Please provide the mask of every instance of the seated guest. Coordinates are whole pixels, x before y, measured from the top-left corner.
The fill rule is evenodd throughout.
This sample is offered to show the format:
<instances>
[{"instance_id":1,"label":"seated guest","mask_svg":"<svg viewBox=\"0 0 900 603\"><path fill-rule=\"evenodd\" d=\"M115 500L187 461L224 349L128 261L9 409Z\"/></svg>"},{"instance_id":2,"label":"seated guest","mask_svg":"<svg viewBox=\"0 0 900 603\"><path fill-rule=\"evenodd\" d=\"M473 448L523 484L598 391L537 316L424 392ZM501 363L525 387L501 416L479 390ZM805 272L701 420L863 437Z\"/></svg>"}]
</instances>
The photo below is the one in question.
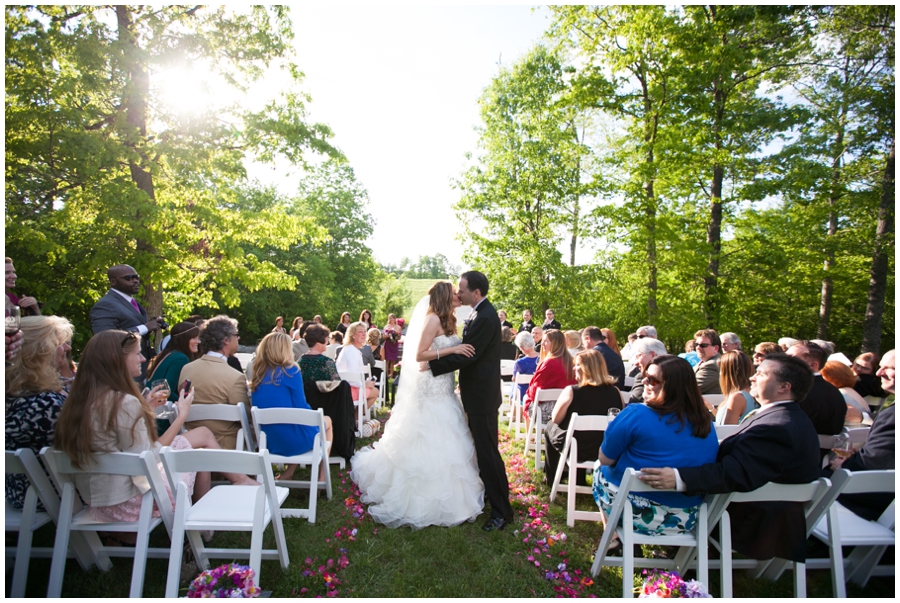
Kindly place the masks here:
<instances>
[{"instance_id":1,"label":"seated guest","mask_svg":"<svg viewBox=\"0 0 900 603\"><path fill-rule=\"evenodd\" d=\"M800 359L781 354L772 354L764 360L751 380L751 393L762 409L747 420L735 434L723 440L714 461L699 465L695 463L676 468L644 468L640 479L655 488L676 488L690 494L750 492L770 482L786 484L806 484L818 478L820 471L819 445L815 427L796 401L805 398L813 379L812 370ZM734 549L753 559L783 558L801 562L805 561L806 525L802 503L780 502L730 504L728 508L731 519ZM608 430L604 446L611 435Z\"/></svg>"},{"instance_id":2,"label":"seated guest","mask_svg":"<svg viewBox=\"0 0 900 603\"><path fill-rule=\"evenodd\" d=\"M622 401L619 391L615 386L616 379L608 374L602 354L594 350L586 350L577 354L574 359L574 371L578 384L565 388L553 408L551 419L545 432L546 452L546 462L544 468L548 484L552 484L560 462L566 463L566 459L560 459L565 443L567 432L572 414L605 416L610 408L622 409ZM578 463L597 458L600 445L603 440L603 433L594 431L575 432L575 438L578 443ZM579 484L586 485L585 472L579 469L577 478Z\"/></svg>"},{"instance_id":3,"label":"seated guest","mask_svg":"<svg viewBox=\"0 0 900 603\"><path fill-rule=\"evenodd\" d=\"M616 337L614 333L611 329L607 328L601 328L601 332L603 336L603 342L614 352L621 358L621 353L617 341Z\"/></svg>"},{"instance_id":4,"label":"seated guest","mask_svg":"<svg viewBox=\"0 0 900 603\"><path fill-rule=\"evenodd\" d=\"M742 351L742 346L740 338L734 332L725 332L720 337L722 347L721 350L723 354L730 351L738 350Z\"/></svg>"},{"instance_id":5,"label":"seated guest","mask_svg":"<svg viewBox=\"0 0 900 603\"><path fill-rule=\"evenodd\" d=\"M531 331L535 346L534 350L540 354L544 334L544 330L539 326L535 326Z\"/></svg>"},{"instance_id":6,"label":"seated guest","mask_svg":"<svg viewBox=\"0 0 900 603\"><path fill-rule=\"evenodd\" d=\"M89 469L93 454L109 452L141 453L151 449L156 456L161 446L170 446L177 451L197 448L218 449L217 441L209 430L203 427L196 428L183 435L178 435L192 403L192 392L181 394L176 404L179 412L166 432L157 438L153 409L166 401L164 397L151 395L149 401L143 398L133 378L140 375L143 357L140 351L140 336L132 332L109 330L96 334L86 345L72 390L60 413L56 431L54 447L68 455L78 469ZM143 478L97 473L75 475L76 486L82 498L88 503L90 516L98 522L133 522L138 520L141 508L142 494L148 488ZM209 490L210 478L208 473L180 474L192 492L192 499L196 502ZM108 538L111 545L134 544L137 534L116 532ZM228 473L224 476L234 484L259 485L246 475ZM164 483L169 491L168 480L164 478ZM174 504L173 493L168 493Z\"/></svg>"},{"instance_id":7,"label":"seated guest","mask_svg":"<svg viewBox=\"0 0 900 603\"><path fill-rule=\"evenodd\" d=\"M667 355L665 345L660 340L651 338L638 339L634 346L633 362L637 371L634 384L630 392L629 404L636 403L643 403L643 397L644 389L643 378L646 377L646 371L651 361L656 358Z\"/></svg>"},{"instance_id":8,"label":"seated guest","mask_svg":"<svg viewBox=\"0 0 900 603\"><path fill-rule=\"evenodd\" d=\"M14 291L17 278L12 259L6 256L5 264L6 307L16 306L21 309L20 316L37 316L41 315L41 304L34 297L28 296L18 297Z\"/></svg>"},{"instance_id":9,"label":"seated guest","mask_svg":"<svg viewBox=\"0 0 900 603\"><path fill-rule=\"evenodd\" d=\"M378 328L374 327L367 330L366 345L360 350L363 355L364 362L372 367L372 375L375 380L379 382L383 370L375 366L375 361L383 361L383 357L381 339L381 333Z\"/></svg>"},{"instance_id":10,"label":"seated guest","mask_svg":"<svg viewBox=\"0 0 900 603\"><path fill-rule=\"evenodd\" d=\"M820 339L811 339L810 342L815 344L822 348L827 356L829 356L835 353L835 346L834 342L827 341Z\"/></svg>"},{"instance_id":11,"label":"seated guest","mask_svg":"<svg viewBox=\"0 0 900 603\"><path fill-rule=\"evenodd\" d=\"M594 326L590 326L582 329L582 341L585 349L593 349L599 352L603 355L606 365L608 373L617 379L617 388L624 389L625 372L624 365L620 355L608 346L602 330Z\"/></svg>"},{"instance_id":12,"label":"seated guest","mask_svg":"<svg viewBox=\"0 0 900 603\"><path fill-rule=\"evenodd\" d=\"M518 350L514 342L514 332L508 327L501 327L500 359L515 360L518 356ZM509 381L509 376L504 380Z\"/></svg>"},{"instance_id":13,"label":"seated guest","mask_svg":"<svg viewBox=\"0 0 900 603\"><path fill-rule=\"evenodd\" d=\"M633 352L633 346L638 338L636 333L630 333L627 337L627 341L626 345L622 348L621 353L621 357L626 361L631 360Z\"/></svg>"},{"instance_id":14,"label":"seated guest","mask_svg":"<svg viewBox=\"0 0 900 603\"><path fill-rule=\"evenodd\" d=\"M189 363L199 358L200 335L201 329L195 324L191 322L182 322L175 325L171 331L171 337L165 349L151 361L148 370L148 383L157 380L164 379L168 382L170 391L168 399L174 402L178 400L179 379L182 369Z\"/></svg>"},{"instance_id":15,"label":"seated guest","mask_svg":"<svg viewBox=\"0 0 900 603\"><path fill-rule=\"evenodd\" d=\"M567 347L569 352L573 358L580 352L584 350L581 339L581 332L574 330L567 330L565 333Z\"/></svg>"},{"instance_id":16,"label":"seated guest","mask_svg":"<svg viewBox=\"0 0 900 603\"><path fill-rule=\"evenodd\" d=\"M799 342L799 340L789 337L782 337L784 338L779 338L777 344L781 347L782 351L786 353L789 348L795 344Z\"/></svg>"},{"instance_id":17,"label":"seated guest","mask_svg":"<svg viewBox=\"0 0 900 603\"><path fill-rule=\"evenodd\" d=\"M862 397L873 396L879 398L883 398L887 397L887 393L881 388L881 380L875 375L879 362L878 356L870 352L866 352L857 357L854 361L852 368L857 378L854 388Z\"/></svg>"},{"instance_id":18,"label":"seated guest","mask_svg":"<svg viewBox=\"0 0 900 603\"><path fill-rule=\"evenodd\" d=\"M555 319L555 315L553 311L549 309L545 310L545 320L542 326L543 330L546 331L552 329L557 330L561 330L560 323Z\"/></svg>"},{"instance_id":19,"label":"seated guest","mask_svg":"<svg viewBox=\"0 0 900 603\"><path fill-rule=\"evenodd\" d=\"M823 435L835 435L842 432L846 415L846 404L839 390L821 376L820 371L827 361L827 354L820 346L811 342L800 342L789 347L787 354L802 359L814 373L813 385L804 399L799 400L801 409L810 417L818 434ZM828 453L828 449L822 449L822 457Z\"/></svg>"},{"instance_id":20,"label":"seated guest","mask_svg":"<svg viewBox=\"0 0 900 603\"><path fill-rule=\"evenodd\" d=\"M576 383L572 358L567 349L564 335L559 331L550 331L544 336L545 344L535 373L523 399L527 434L530 426L530 420L529 409L536 395L538 389L561 389ZM541 402L542 423L549 421L554 402Z\"/></svg>"},{"instance_id":21,"label":"seated guest","mask_svg":"<svg viewBox=\"0 0 900 603\"><path fill-rule=\"evenodd\" d=\"M700 363L693 367L696 380L702 394L722 394L719 384L719 369L720 349L721 343L717 332L712 329L703 329L695 333L696 352L700 358Z\"/></svg>"},{"instance_id":22,"label":"seated guest","mask_svg":"<svg viewBox=\"0 0 900 603\"><path fill-rule=\"evenodd\" d=\"M826 362L821 371L822 378L840 391L847 406L845 420L845 425L858 426L864 422L871 424L871 410L866 400L853 389L857 379L851 368L841 362L832 360Z\"/></svg>"},{"instance_id":23,"label":"seated guest","mask_svg":"<svg viewBox=\"0 0 900 603\"><path fill-rule=\"evenodd\" d=\"M250 385L252 405L262 409L273 408L298 408L312 410L306 401L301 373L293 358L290 337L284 334L270 333L260 342L254 362ZM284 456L298 455L312 450L315 437L318 433L318 427L292 424L268 424L260 427L267 437L267 449L273 454ZM325 416L324 420L326 432L324 436L327 441L332 442L332 425L330 417ZM285 480L292 479L296 464L289 464L278 479ZM324 480L327 460L320 467L319 481Z\"/></svg>"},{"instance_id":24,"label":"seated guest","mask_svg":"<svg viewBox=\"0 0 900 603\"><path fill-rule=\"evenodd\" d=\"M301 357L299 365L304 381L314 382L319 381L336 381L340 379L334 360L324 355L329 334L328 330L320 325L314 323L309 326L305 333L305 340L310 347L308 353Z\"/></svg>"},{"instance_id":25,"label":"seated guest","mask_svg":"<svg viewBox=\"0 0 900 603\"><path fill-rule=\"evenodd\" d=\"M822 474L826 477L830 477L832 472L842 468L852 471L888 470L895 469L895 405L892 404L877 414L864 446L845 460L838 456ZM878 519L895 498L894 492L884 493L844 494L838 497L838 502L865 519L874 521ZM890 350L885 354L878 372L886 392L895 393L895 350Z\"/></svg>"},{"instance_id":26,"label":"seated guest","mask_svg":"<svg viewBox=\"0 0 900 603\"><path fill-rule=\"evenodd\" d=\"M701 361L696 349L696 341L693 339L686 341L684 348L685 352L677 355L679 357L684 358L692 367L696 367Z\"/></svg>"},{"instance_id":27,"label":"seated guest","mask_svg":"<svg viewBox=\"0 0 900 603\"><path fill-rule=\"evenodd\" d=\"M367 332L365 325L360 322L354 322L347 327L347 344L343 347L343 351L336 361L336 367L339 373L344 372L363 373L365 368L360 350L366 342ZM362 382L349 381L354 401L360 400L360 390L362 390L362 397L366 399L367 408L371 408L377 399L379 394L377 386L372 382L367 380Z\"/></svg>"},{"instance_id":28,"label":"seated guest","mask_svg":"<svg viewBox=\"0 0 900 603\"><path fill-rule=\"evenodd\" d=\"M737 425L751 412L759 407L755 400L749 393L751 386L750 378L754 371L750 357L740 350L733 350L722 355L719 368L720 372L719 376L720 388L725 397L715 413L715 425Z\"/></svg>"},{"instance_id":29,"label":"seated guest","mask_svg":"<svg viewBox=\"0 0 900 603\"><path fill-rule=\"evenodd\" d=\"M519 375L532 375L536 372L539 356L534 347L534 341L531 333L523 330L518 333L515 338L515 344L521 352L522 356L515 363L513 371L513 381ZM527 383L518 385L520 391L519 398L523 400L528 388Z\"/></svg>"},{"instance_id":30,"label":"seated guest","mask_svg":"<svg viewBox=\"0 0 900 603\"><path fill-rule=\"evenodd\" d=\"M658 339L658 334L657 330L654 326L648 325L646 326L639 327L636 333L638 340L646 337Z\"/></svg>"},{"instance_id":31,"label":"seated guest","mask_svg":"<svg viewBox=\"0 0 900 603\"><path fill-rule=\"evenodd\" d=\"M758 367L760 363L764 360L767 355L775 353L783 353L783 351L777 343L771 342L763 342L756 345L753 356L753 361L754 367Z\"/></svg>"},{"instance_id":32,"label":"seated guest","mask_svg":"<svg viewBox=\"0 0 900 603\"><path fill-rule=\"evenodd\" d=\"M245 377L243 373L234 370L227 362L228 357L236 352L239 339L237 321L225 315L219 315L206 322L205 327L200 334L200 349L205 355L183 366L178 380L179 390L187 379L191 381L194 394L193 404L227 404L234 405L244 402L245 408L249 407L249 396ZM222 449L232 450L236 449L236 437L241 424L237 421L208 420L210 421L191 421L186 425L190 430L203 426L211 431Z\"/></svg>"},{"instance_id":33,"label":"seated guest","mask_svg":"<svg viewBox=\"0 0 900 603\"><path fill-rule=\"evenodd\" d=\"M340 318L340 321L336 329L336 331L340 332L342 336L346 335L347 328L351 323L351 317L349 312L343 312Z\"/></svg>"},{"instance_id":34,"label":"seated guest","mask_svg":"<svg viewBox=\"0 0 900 603\"><path fill-rule=\"evenodd\" d=\"M20 331L24 338L22 345L6 367L6 401L5 450L27 448L38 454L44 446L52 446L57 419L66 397L58 371L58 366L70 347L68 343L73 334L73 326L68 320L55 316L30 316L21 318ZM29 484L27 478L21 474L6 474L6 500L17 509L23 508L25 494Z\"/></svg>"},{"instance_id":35,"label":"seated guest","mask_svg":"<svg viewBox=\"0 0 900 603\"><path fill-rule=\"evenodd\" d=\"M663 459L674 465L710 463L715 460L718 444L715 431L688 362L668 354L651 361L644 379L644 404L628 404L608 426L594 471L593 495L605 517L610 512L626 468L640 470ZM674 492L646 493L628 495L635 508L634 517L624 516L625 521L633 521L634 531L643 534L661 534L672 535L687 532L694 525L699 507L703 500L702 494L687 495Z\"/></svg>"}]
</instances>

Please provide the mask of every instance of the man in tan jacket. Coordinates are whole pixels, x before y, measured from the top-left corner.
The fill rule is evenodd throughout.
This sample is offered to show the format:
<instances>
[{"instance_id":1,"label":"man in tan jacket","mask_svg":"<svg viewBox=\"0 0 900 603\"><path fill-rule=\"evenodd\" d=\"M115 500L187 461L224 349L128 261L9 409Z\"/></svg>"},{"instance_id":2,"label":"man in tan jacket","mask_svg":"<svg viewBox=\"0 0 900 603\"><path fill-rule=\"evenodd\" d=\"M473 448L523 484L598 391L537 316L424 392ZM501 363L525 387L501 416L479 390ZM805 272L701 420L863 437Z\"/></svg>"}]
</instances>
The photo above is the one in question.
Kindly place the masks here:
<instances>
[{"instance_id":1,"label":"man in tan jacket","mask_svg":"<svg viewBox=\"0 0 900 603\"><path fill-rule=\"evenodd\" d=\"M242 401L249 412L249 394L244 374L228 365L226 358L237 351L239 337L237 321L225 315L219 315L208 321L200 335L201 350L205 352L202 357L184 366L179 376L179 387L183 386L184 381L189 379L192 383L194 394L193 404L236 404ZM211 430L222 449L235 450L237 433L241 426L239 422L220 421L193 421L186 424L189 429L199 426L205 426Z\"/></svg>"}]
</instances>

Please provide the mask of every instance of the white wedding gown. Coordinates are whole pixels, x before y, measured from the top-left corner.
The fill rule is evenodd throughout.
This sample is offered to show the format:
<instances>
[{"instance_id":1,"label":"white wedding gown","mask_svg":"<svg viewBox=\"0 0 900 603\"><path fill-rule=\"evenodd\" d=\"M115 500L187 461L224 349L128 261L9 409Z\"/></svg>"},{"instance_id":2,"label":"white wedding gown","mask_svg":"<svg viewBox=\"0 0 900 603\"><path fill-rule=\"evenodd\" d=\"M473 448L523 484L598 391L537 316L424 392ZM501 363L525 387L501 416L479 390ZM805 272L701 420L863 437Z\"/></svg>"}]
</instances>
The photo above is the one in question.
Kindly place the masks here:
<instances>
[{"instance_id":1,"label":"white wedding gown","mask_svg":"<svg viewBox=\"0 0 900 603\"><path fill-rule=\"evenodd\" d=\"M416 529L431 525L452 526L474 520L482 511L484 504L484 488L479 475L473 441L460 400L454 391L454 380L452 372L435 378L429 370L410 376L409 371L418 370L415 362L409 362L400 381L411 378L416 388L398 397L381 440L358 451L351 460L351 477L361 490L363 503L372 503L368 510L375 521L391 527L409 526ZM439 335L429 349L444 349L461 343L457 336Z\"/></svg>"}]
</instances>

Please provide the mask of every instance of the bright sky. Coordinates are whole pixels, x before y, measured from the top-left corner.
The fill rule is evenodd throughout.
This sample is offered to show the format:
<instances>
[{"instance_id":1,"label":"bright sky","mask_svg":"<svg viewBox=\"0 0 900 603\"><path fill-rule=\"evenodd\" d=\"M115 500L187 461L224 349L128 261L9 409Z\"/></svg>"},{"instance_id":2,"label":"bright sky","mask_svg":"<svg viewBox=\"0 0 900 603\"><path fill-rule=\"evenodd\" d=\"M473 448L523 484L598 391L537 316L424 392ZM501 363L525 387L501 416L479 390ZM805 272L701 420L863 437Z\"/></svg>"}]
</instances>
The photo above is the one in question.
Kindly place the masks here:
<instances>
[{"instance_id":1,"label":"bright sky","mask_svg":"<svg viewBox=\"0 0 900 603\"><path fill-rule=\"evenodd\" d=\"M297 52L295 61L306 74L305 89L312 97L310 120L328 124L335 133L333 143L345 153L370 197L369 211L377 221L372 239L368 242L379 262L397 264L404 258L441 253L460 266L463 247L454 237L461 230L451 206L460 196L451 184L462 172L466 153L476 151L477 135L473 128L480 123L477 100L498 70L498 62L509 66L538 42L549 23L547 10L522 6L462 6L440 7L330 6L292 6ZM283 192L296 192L290 185Z\"/></svg>"}]
</instances>

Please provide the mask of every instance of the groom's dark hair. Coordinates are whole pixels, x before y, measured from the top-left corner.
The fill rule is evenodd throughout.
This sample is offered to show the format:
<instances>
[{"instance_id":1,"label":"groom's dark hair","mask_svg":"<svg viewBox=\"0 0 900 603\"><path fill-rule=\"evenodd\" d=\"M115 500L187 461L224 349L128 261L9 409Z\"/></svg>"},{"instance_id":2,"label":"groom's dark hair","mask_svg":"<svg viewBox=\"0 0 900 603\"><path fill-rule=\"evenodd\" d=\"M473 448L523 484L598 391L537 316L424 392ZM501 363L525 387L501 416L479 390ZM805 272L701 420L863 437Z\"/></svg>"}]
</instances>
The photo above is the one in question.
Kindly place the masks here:
<instances>
[{"instance_id":1,"label":"groom's dark hair","mask_svg":"<svg viewBox=\"0 0 900 603\"><path fill-rule=\"evenodd\" d=\"M460 278L466 279L468 288L470 291L479 290L482 297L487 297L488 289L488 282L487 278L483 273L476 271L468 271L463 273Z\"/></svg>"}]
</instances>

